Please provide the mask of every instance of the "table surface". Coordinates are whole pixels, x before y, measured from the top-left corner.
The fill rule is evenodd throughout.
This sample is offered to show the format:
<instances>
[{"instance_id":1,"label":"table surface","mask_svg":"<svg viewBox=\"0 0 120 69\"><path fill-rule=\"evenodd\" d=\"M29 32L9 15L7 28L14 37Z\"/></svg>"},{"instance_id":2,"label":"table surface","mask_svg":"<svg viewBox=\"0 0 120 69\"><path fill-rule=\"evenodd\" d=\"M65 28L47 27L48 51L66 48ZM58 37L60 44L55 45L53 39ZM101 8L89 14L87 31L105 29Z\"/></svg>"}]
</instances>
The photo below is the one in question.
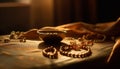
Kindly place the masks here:
<instances>
[{"instance_id":1,"label":"table surface","mask_svg":"<svg viewBox=\"0 0 120 69\"><path fill-rule=\"evenodd\" d=\"M50 59L46 57L45 58L42 54L42 48L45 47L43 41L37 40L26 40L26 42L24 43L18 41L20 40L14 39L10 41L11 42L5 43L1 40L8 37L9 36L0 36L0 41L1 39L0 44L0 69L27 69L25 68L30 69L35 68L50 69L62 67L69 65L78 63L79 64L84 63L82 62L91 63L91 61L93 61L97 59L103 59L102 63L105 63L105 60L106 58L110 53L114 44L114 42L109 42L97 43L93 43L95 44L91 47L92 53L92 55L88 57L82 58L75 58L64 56L63 56L58 53L58 59ZM70 41L66 39L65 38L62 42L66 44L70 43L68 42ZM100 62L95 62L98 63Z\"/></svg>"}]
</instances>

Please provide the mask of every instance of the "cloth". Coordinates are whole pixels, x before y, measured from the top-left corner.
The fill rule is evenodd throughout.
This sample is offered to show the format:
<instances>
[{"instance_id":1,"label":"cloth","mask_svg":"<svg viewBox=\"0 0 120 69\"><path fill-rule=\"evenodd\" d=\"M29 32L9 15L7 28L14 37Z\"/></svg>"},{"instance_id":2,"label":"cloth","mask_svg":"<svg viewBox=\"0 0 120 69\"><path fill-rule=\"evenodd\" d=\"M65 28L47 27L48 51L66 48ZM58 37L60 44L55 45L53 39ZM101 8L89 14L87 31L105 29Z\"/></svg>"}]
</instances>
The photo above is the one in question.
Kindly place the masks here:
<instances>
[{"instance_id":1,"label":"cloth","mask_svg":"<svg viewBox=\"0 0 120 69\"><path fill-rule=\"evenodd\" d=\"M114 42L110 42L96 43L91 47L92 51L92 55L88 57L82 58L75 58L64 56L60 54L58 54L58 59L53 59L47 58L42 55L42 49L44 46L44 45L43 41L37 40L39 41L35 40L26 40L26 42L24 43L18 41L20 40L16 39L12 39L9 43L4 43L2 40L0 43L0 69L27 69L25 68L29 69L33 69L31 68L35 69L39 68L39 69L43 68L41 69L53 69L58 68L56 69L63 68L66 66L68 66L68 67L73 65L77 63L79 66L84 68L85 67L91 63L91 66L96 67L97 67L105 66L103 65L107 63L105 61L106 59L110 53L113 46ZM62 42L66 44L70 43L68 39L64 39ZM0 36L1 39L7 38L9 36ZM85 66L82 65L85 64ZM95 61L97 62L94 62Z\"/></svg>"}]
</instances>

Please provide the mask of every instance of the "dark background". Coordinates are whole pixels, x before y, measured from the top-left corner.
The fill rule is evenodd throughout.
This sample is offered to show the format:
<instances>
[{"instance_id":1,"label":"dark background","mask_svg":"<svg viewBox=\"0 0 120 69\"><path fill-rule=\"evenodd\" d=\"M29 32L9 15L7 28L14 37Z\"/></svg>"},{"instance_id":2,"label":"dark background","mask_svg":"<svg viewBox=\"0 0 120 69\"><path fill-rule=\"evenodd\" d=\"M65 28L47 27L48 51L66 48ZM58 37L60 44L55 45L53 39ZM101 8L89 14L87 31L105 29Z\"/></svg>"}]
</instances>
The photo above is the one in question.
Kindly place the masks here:
<instances>
[{"instance_id":1,"label":"dark background","mask_svg":"<svg viewBox=\"0 0 120 69\"><path fill-rule=\"evenodd\" d=\"M31 0L31 3L29 4L24 3L20 3L15 0L0 0L0 35L4 34L8 34L12 31L26 31L32 28L40 28L46 26L55 26L59 25L64 24L81 21L92 24L108 22L112 21L116 21L119 16L120 18L120 13L119 0L51 0L51 2L50 3L46 3L49 1L45 0ZM4 3L14 3L11 5L12 4L3 5L5 6L1 5Z\"/></svg>"}]
</instances>

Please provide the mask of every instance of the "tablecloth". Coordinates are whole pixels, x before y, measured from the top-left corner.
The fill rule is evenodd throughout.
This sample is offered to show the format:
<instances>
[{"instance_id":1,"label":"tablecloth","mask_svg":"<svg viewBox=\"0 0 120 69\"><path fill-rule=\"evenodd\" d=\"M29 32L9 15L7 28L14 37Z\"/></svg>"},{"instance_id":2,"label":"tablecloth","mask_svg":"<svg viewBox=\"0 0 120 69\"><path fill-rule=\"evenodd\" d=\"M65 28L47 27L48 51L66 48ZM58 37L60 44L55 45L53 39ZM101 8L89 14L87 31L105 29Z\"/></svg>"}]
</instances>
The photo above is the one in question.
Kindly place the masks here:
<instances>
[{"instance_id":1,"label":"tablecloth","mask_svg":"<svg viewBox=\"0 0 120 69\"><path fill-rule=\"evenodd\" d=\"M88 57L82 58L74 58L61 55L58 52L58 59L51 59L43 56L42 53L42 48L45 47L43 41L39 40L26 40L26 42L21 42L17 39L13 39L9 41L11 42L5 43L4 43L3 39L8 37L8 35L2 35L4 36L0 36L0 69L56 69L54 68L58 69L61 68L70 67L77 64L79 66L87 67L87 65L92 64L95 66L100 66L104 65L107 57L110 53L114 44L114 42L110 41L110 42L94 43L95 44L91 47L92 53L92 55ZM65 44L66 44L70 41L66 39L63 39L61 42ZM97 65L94 65L95 64Z\"/></svg>"}]
</instances>

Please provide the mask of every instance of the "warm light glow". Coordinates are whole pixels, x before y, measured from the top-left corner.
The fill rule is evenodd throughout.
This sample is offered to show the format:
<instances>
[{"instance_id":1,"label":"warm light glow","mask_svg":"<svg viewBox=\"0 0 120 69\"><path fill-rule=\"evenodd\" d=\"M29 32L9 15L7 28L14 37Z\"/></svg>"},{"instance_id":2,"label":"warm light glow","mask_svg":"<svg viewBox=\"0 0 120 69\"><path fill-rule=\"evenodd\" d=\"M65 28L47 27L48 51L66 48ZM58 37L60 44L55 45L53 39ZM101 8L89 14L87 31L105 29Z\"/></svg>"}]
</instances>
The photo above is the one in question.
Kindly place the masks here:
<instances>
[{"instance_id":1,"label":"warm light glow","mask_svg":"<svg viewBox=\"0 0 120 69\"><path fill-rule=\"evenodd\" d=\"M30 0L18 0L18 2L24 3L28 3L28 4L32 1Z\"/></svg>"}]
</instances>

